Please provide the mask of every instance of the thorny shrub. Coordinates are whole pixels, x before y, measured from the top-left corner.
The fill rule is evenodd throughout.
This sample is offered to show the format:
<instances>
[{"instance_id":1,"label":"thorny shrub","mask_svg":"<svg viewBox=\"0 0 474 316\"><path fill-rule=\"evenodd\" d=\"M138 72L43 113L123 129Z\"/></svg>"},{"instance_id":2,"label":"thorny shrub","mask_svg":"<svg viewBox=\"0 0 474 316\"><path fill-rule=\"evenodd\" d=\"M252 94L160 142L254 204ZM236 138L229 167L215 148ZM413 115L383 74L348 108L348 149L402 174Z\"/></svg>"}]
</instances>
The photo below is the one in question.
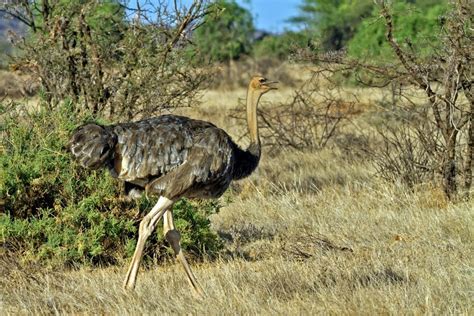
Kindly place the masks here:
<instances>
[{"instance_id":1,"label":"thorny shrub","mask_svg":"<svg viewBox=\"0 0 474 316\"><path fill-rule=\"evenodd\" d=\"M376 149L372 144L363 149L367 155L367 158L373 163L378 175L387 180L394 182L400 182L411 188L418 184L435 180L440 169L434 157L440 153L440 135L435 134L426 134L426 129L429 126L420 126L416 127L401 123L398 127L385 127L377 130L379 140Z\"/></svg>"},{"instance_id":2,"label":"thorny shrub","mask_svg":"<svg viewBox=\"0 0 474 316\"><path fill-rule=\"evenodd\" d=\"M189 34L200 25L202 17L207 14L207 6L201 1L196 1L187 7L167 6L163 3L157 6L147 2L137 4L127 1L42 1L37 0L0 4L0 10L28 25L29 33L23 38L16 38L16 43L22 52L15 60L11 67L34 75L41 83L44 98L52 111L65 99L71 99L77 112L85 111L91 113L96 117L105 117L125 119L139 118L158 113L164 109L194 105L196 97L207 77L205 69L195 67L186 55ZM147 8L142 11L140 4Z\"/></svg>"}]
</instances>

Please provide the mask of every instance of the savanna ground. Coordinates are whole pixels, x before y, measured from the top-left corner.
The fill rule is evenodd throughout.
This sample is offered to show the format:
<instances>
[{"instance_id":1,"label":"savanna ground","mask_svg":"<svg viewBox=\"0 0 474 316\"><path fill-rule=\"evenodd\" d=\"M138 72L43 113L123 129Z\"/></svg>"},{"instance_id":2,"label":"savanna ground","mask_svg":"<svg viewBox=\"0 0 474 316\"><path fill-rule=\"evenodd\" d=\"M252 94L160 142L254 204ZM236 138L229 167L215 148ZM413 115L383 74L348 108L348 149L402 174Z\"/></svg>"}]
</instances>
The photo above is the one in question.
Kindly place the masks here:
<instances>
[{"instance_id":1,"label":"savanna ground","mask_svg":"<svg viewBox=\"0 0 474 316\"><path fill-rule=\"evenodd\" d=\"M259 169L249 178L237 183L221 198L223 206L219 213L211 216L213 227L225 241L225 250L217 260L192 264L193 270L208 295L202 300L195 298L180 266L171 262L160 265L152 264L141 270L135 292L124 292L122 285L128 262L109 268L82 268L78 270L56 270L21 264L4 256L1 263L0 309L6 314L246 314L474 314L472 295L474 288L473 259L473 202L448 202L440 190L429 185L421 185L412 189L377 178L373 167L365 157L352 152L329 146L319 151L298 151L286 149L276 154L264 153ZM209 120L228 131L241 144L246 139L238 140L245 127L242 122L230 117L232 110L239 107L239 98L245 98L245 89L207 91L200 107L178 112L197 118ZM352 128L361 128L380 113L374 105L352 119ZM280 90L263 97L262 102L291 97L292 89L283 85ZM378 97L373 91L361 90L360 97L368 100Z\"/></svg>"}]
</instances>

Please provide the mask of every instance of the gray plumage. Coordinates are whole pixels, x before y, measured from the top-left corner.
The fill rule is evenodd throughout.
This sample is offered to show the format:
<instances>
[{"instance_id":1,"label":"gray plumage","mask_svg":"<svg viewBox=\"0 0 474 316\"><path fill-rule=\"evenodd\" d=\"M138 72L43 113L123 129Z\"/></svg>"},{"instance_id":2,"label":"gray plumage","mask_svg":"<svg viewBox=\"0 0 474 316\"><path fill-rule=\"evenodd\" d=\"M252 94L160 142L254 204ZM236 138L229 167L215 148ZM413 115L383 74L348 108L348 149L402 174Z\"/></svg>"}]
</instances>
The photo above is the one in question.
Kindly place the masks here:
<instances>
[{"instance_id":1,"label":"gray plumage","mask_svg":"<svg viewBox=\"0 0 474 316\"><path fill-rule=\"evenodd\" d=\"M129 187L138 187L152 193L164 196L170 199L181 197L214 198L222 195L232 180L246 177L257 167L260 157L260 146L252 146L246 151L239 148L223 130L208 122L172 115L165 115L136 122L104 126L93 124L87 124L80 127L72 134L69 147L76 159L83 167L95 169L102 167L108 168L112 176L130 183Z\"/></svg>"}]
</instances>

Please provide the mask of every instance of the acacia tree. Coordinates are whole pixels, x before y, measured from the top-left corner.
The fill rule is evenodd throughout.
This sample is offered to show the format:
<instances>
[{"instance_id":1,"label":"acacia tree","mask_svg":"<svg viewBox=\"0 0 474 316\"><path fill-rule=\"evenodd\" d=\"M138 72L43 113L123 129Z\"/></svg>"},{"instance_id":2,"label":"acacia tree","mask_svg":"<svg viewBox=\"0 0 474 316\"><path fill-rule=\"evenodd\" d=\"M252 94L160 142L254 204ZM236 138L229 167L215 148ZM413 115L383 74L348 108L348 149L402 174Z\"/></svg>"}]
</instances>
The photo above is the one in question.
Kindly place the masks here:
<instances>
[{"instance_id":1,"label":"acacia tree","mask_svg":"<svg viewBox=\"0 0 474 316\"><path fill-rule=\"evenodd\" d=\"M30 30L28 38L18 39L18 44L24 53L15 61L14 68L30 71L40 79L45 99L50 109L56 108L60 101L67 98L72 100L77 111L86 110L96 116L108 115L111 119L122 117L131 118L144 116L156 113L166 108L191 105L206 76L202 70L192 67L186 57L184 48L188 43L188 35L201 24L203 18L208 12L206 2L197 0L188 7L179 7L175 0L174 5L168 5L163 1L157 2L149 1L125 2L112 0L102 1L87 0L79 2L75 1L21 0L8 4L0 5L1 11L25 23Z\"/></svg>"},{"instance_id":2,"label":"acacia tree","mask_svg":"<svg viewBox=\"0 0 474 316\"><path fill-rule=\"evenodd\" d=\"M473 19L472 8L467 1L461 0L452 3L452 9L446 16L446 23L440 35L441 46L437 47L432 56L427 60L419 60L414 50L403 49L393 36L394 28L392 15L385 2L381 2L381 15L385 19L387 40L398 59L403 70L397 77L401 76L411 84L423 90L427 97L430 106L434 124L442 137L442 146L439 162L443 179L443 187L446 194L449 198L453 198L458 191L458 174L464 173L464 188L467 194L472 186L472 169L474 149L473 119L474 113L474 96L472 91L473 77L473 60L474 54L472 26ZM465 147L459 146L463 136L467 129ZM462 102L463 93L468 102ZM460 162L464 160L464 166Z\"/></svg>"},{"instance_id":3,"label":"acacia tree","mask_svg":"<svg viewBox=\"0 0 474 316\"><path fill-rule=\"evenodd\" d=\"M396 160L405 171L414 172L420 171L440 175L441 185L447 197L453 199L463 190L468 197L472 188L474 144L474 95L472 90L473 80L473 12L468 0L451 0L449 11L439 19L439 30L436 34L436 39L431 42L430 50L421 50L409 37L400 39L397 35L398 28L403 26L396 25L390 6L383 0L378 3L380 10L380 17L385 23L385 39L392 51L392 58L379 61L352 58L347 56L343 52L319 54L305 53L304 58L319 64L318 73L332 81L335 73L354 74L359 84L383 88L392 85L399 88L393 91L404 103L399 104L412 120L405 120L404 127L410 130L387 130L381 131L385 144L382 149L386 152L378 157L382 157L384 166L391 165ZM420 104L413 99L413 89L425 96L425 104Z\"/></svg>"}]
</instances>

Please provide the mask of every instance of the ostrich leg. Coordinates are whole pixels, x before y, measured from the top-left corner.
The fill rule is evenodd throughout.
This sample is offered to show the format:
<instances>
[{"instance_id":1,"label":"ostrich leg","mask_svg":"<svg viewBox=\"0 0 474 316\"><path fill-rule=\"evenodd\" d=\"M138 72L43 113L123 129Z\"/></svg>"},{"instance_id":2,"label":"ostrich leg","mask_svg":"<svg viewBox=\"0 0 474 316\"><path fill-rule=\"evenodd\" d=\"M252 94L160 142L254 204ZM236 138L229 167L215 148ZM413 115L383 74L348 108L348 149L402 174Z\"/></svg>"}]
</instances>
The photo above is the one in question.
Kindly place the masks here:
<instances>
[{"instance_id":1,"label":"ostrich leg","mask_svg":"<svg viewBox=\"0 0 474 316\"><path fill-rule=\"evenodd\" d=\"M142 220L139 227L139 235L138 240L132 260L125 279L123 285L124 289L134 289L138 270L147 238L149 237L154 230L156 226L156 224L166 211L169 208L173 205L173 201L161 196L156 205L152 209Z\"/></svg>"},{"instance_id":2,"label":"ostrich leg","mask_svg":"<svg viewBox=\"0 0 474 316\"><path fill-rule=\"evenodd\" d=\"M172 211L169 210L164 213L164 234L167 241L169 242L175 253L177 258L180 262L184 268L188 278L188 280L198 297L204 297L205 294L201 287L197 281L185 257L181 248L180 241L180 233L175 229Z\"/></svg>"}]
</instances>

